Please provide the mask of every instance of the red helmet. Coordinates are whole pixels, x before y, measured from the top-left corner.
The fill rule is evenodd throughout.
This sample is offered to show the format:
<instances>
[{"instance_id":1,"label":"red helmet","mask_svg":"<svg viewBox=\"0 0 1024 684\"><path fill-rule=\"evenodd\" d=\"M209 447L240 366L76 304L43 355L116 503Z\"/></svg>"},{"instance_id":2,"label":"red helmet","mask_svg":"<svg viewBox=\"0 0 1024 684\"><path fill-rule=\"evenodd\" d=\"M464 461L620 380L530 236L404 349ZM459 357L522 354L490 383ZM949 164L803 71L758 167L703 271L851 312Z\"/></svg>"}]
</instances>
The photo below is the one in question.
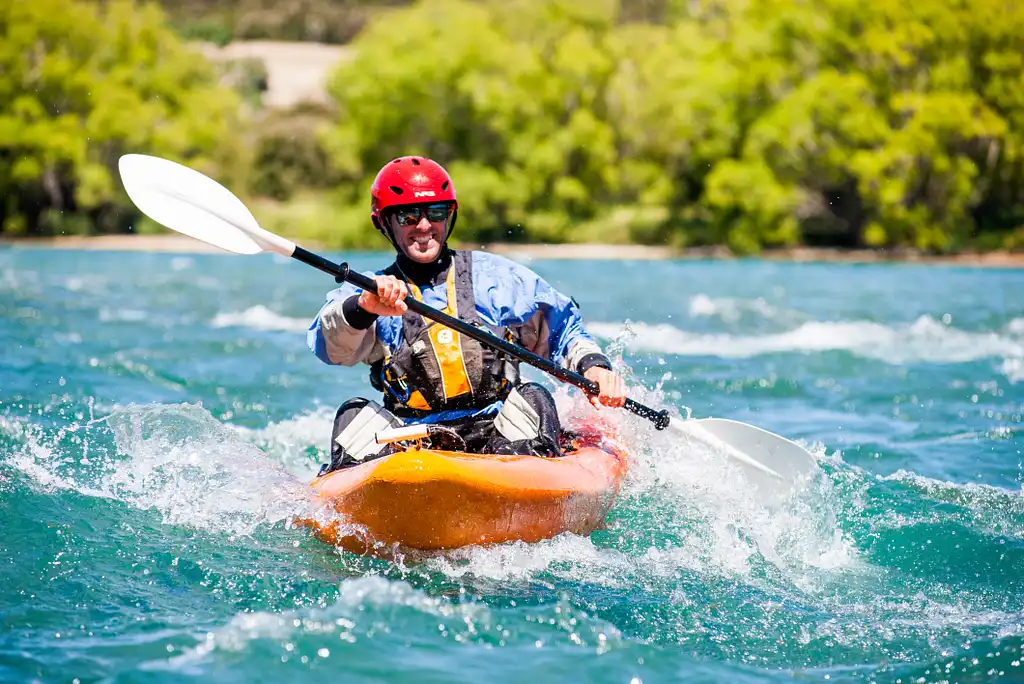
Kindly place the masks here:
<instances>
[{"instance_id":1,"label":"red helmet","mask_svg":"<svg viewBox=\"0 0 1024 684\"><path fill-rule=\"evenodd\" d=\"M433 160L419 156L404 156L387 163L378 173L371 187L371 218L376 228L390 239L392 238L381 214L387 209L403 205L439 202L452 202L455 210L450 220L448 230L449 236L454 226L458 205L454 185L450 176L442 166Z\"/></svg>"}]
</instances>

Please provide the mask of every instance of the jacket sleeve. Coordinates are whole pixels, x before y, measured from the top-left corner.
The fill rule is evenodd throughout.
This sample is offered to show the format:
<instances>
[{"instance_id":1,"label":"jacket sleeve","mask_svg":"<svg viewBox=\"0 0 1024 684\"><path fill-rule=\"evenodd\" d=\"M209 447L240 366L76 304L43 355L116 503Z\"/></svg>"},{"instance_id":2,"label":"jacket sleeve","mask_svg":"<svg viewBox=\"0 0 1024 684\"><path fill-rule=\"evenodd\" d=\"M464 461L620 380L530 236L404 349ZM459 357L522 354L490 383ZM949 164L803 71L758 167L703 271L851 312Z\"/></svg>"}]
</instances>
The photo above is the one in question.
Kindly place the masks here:
<instances>
[{"instance_id":1,"label":"jacket sleeve","mask_svg":"<svg viewBox=\"0 0 1024 684\"><path fill-rule=\"evenodd\" d=\"M601 348L585 329L583 319L578 307L573 300L551 288L556 298L552 306L546 307L541 302L540 310L546 318L549 331L550 360L562 366L581 374L591 367L597 366L610 369L612 364L603 353ZM548 284L537 276L541 283Z\"/></svg>"},{"instance_id":2,"label":"jacket sleeve","mask_svg":"<svg viewBox=\"0 0 1024 684\"><path fill-rule=\"evenodd\" d=\"M356 306L355 301L362 289L346 283L329 293L326 300L307 332L307 345L322 362L333 365L353 366L361 362L371 363L383 357L383 347L376 334L376 317L363 311ZM376 275L372 272L363 274L369 277Z\"/></svg>"},{"instance_id":3,"label":"jacket sleeve","mask_svg":"<svg viewBox=\"0 0 1024 684\"><path fill-rule=\"evenodd\" d=\"M611 369L611 363L591 335L586 331L581 313L573 300L555 289L545 280L526 266L493 254L478 253L484 255L474 262L474 268L478 302L487 301L492 306L489 312L497 324L518 327L522 343L525 348L566 368L581 373L594 365ZM486 291L486 297L480 298L482 289Z\"/></svg>"}]
</instances>

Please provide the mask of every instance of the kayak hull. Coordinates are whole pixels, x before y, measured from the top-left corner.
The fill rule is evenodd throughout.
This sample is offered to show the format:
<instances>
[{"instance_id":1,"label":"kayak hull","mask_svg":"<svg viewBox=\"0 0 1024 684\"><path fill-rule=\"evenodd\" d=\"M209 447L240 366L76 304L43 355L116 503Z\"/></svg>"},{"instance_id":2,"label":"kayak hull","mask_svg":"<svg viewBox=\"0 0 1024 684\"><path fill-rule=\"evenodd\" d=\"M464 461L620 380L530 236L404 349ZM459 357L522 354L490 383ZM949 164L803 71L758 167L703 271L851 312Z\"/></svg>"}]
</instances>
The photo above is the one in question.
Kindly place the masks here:
<instances>
[{"instance_id":1,"label":"kayak hull","mask_svg":"<svg viewBox=\"0 0 1024 684\"><path fill-rule=\"evenodd\" d=\"M513 541L536 542L565 532L586 535L601 527L618 491L626 466L626 456L618 447L607 444L584 446L561 458L512 455L483 455L412 448L354 467L336 471L315 479L310 487L340 518L304 521L320 540L356 553L390 552L394 550L442 550L477 544L493 544Z\"/></svg>"}]
</instances>

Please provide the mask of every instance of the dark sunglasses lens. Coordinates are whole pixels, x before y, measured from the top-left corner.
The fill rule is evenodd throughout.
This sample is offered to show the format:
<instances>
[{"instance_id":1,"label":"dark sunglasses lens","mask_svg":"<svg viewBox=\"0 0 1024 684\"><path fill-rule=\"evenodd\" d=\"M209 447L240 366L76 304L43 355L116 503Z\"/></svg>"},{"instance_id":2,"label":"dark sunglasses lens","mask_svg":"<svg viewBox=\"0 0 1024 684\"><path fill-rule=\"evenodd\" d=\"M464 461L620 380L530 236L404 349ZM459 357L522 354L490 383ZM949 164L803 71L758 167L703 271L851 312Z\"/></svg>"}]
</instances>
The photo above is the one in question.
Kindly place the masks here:
<instances>
[{"instance_id":1,"label":"dark sunglasses lens","mask_svg":"<svg viewBox=\"0 0 1024 684\"><path fill-rule=\"evenodd\" d=\"M398 209L395 210L395 216L399 225L409 226L417 224L425 213L428 220L432 222L441 222L446 220L449 216L449 205L444 203L427 205L424 209L419 206Z\"/></svg>"},{"instance_id":2,"label":"dark sunglasses lens","mask_svg":"<svg viewBox=\"0 0 1024 684\"><path fill-rule=\"evenodd\" d=\"M407 226L414 225L419 222L420 216L420 212L418 207L412 207L414 208L396 210L395 214L396 220L399 225Z\"/></svg>"},{"instance_id":3,"label":"dark sunglasses lens","mask_svg":"<svg viewBox=\"0 0 1024 684\"><path fill-rule=\"evenodd\" d=\"M442 221L447 218L447 204L431 204L427 209L427 220L432 221Z\"/></svg>"},{"instance_id":4,"label":"dark sunglasses lens","mask_svg":"<svg viewBox=\"0 0 1024 684\"><path fill-rule=\"evenodd\" d=\"M426 214L429 221L438 222L446 220L449 214L449 208L447 204L433 204L426 207Z\"/></svg>"}]
</instances>

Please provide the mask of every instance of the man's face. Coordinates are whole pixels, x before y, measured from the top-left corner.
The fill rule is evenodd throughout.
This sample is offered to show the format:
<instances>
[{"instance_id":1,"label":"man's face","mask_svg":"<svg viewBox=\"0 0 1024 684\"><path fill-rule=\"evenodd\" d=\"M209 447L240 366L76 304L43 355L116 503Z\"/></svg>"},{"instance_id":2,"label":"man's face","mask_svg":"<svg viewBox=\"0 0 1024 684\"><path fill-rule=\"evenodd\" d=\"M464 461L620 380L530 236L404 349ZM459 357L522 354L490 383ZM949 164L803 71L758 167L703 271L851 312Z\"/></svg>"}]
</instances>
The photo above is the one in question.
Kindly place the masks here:
<instances>
[{"instance_id":1,"label":"man's face","mask_svg":"<svg viewBox=\"0 0 1024 684\"><path fill-rule=\"evenodd\" d=\"M397 245L402 252L413 261L420 263L430 263L438 258L444 245L452 205L445 203L433 203L397 207L390 215L391 230Z\"/></svg>"}]
</instances>

